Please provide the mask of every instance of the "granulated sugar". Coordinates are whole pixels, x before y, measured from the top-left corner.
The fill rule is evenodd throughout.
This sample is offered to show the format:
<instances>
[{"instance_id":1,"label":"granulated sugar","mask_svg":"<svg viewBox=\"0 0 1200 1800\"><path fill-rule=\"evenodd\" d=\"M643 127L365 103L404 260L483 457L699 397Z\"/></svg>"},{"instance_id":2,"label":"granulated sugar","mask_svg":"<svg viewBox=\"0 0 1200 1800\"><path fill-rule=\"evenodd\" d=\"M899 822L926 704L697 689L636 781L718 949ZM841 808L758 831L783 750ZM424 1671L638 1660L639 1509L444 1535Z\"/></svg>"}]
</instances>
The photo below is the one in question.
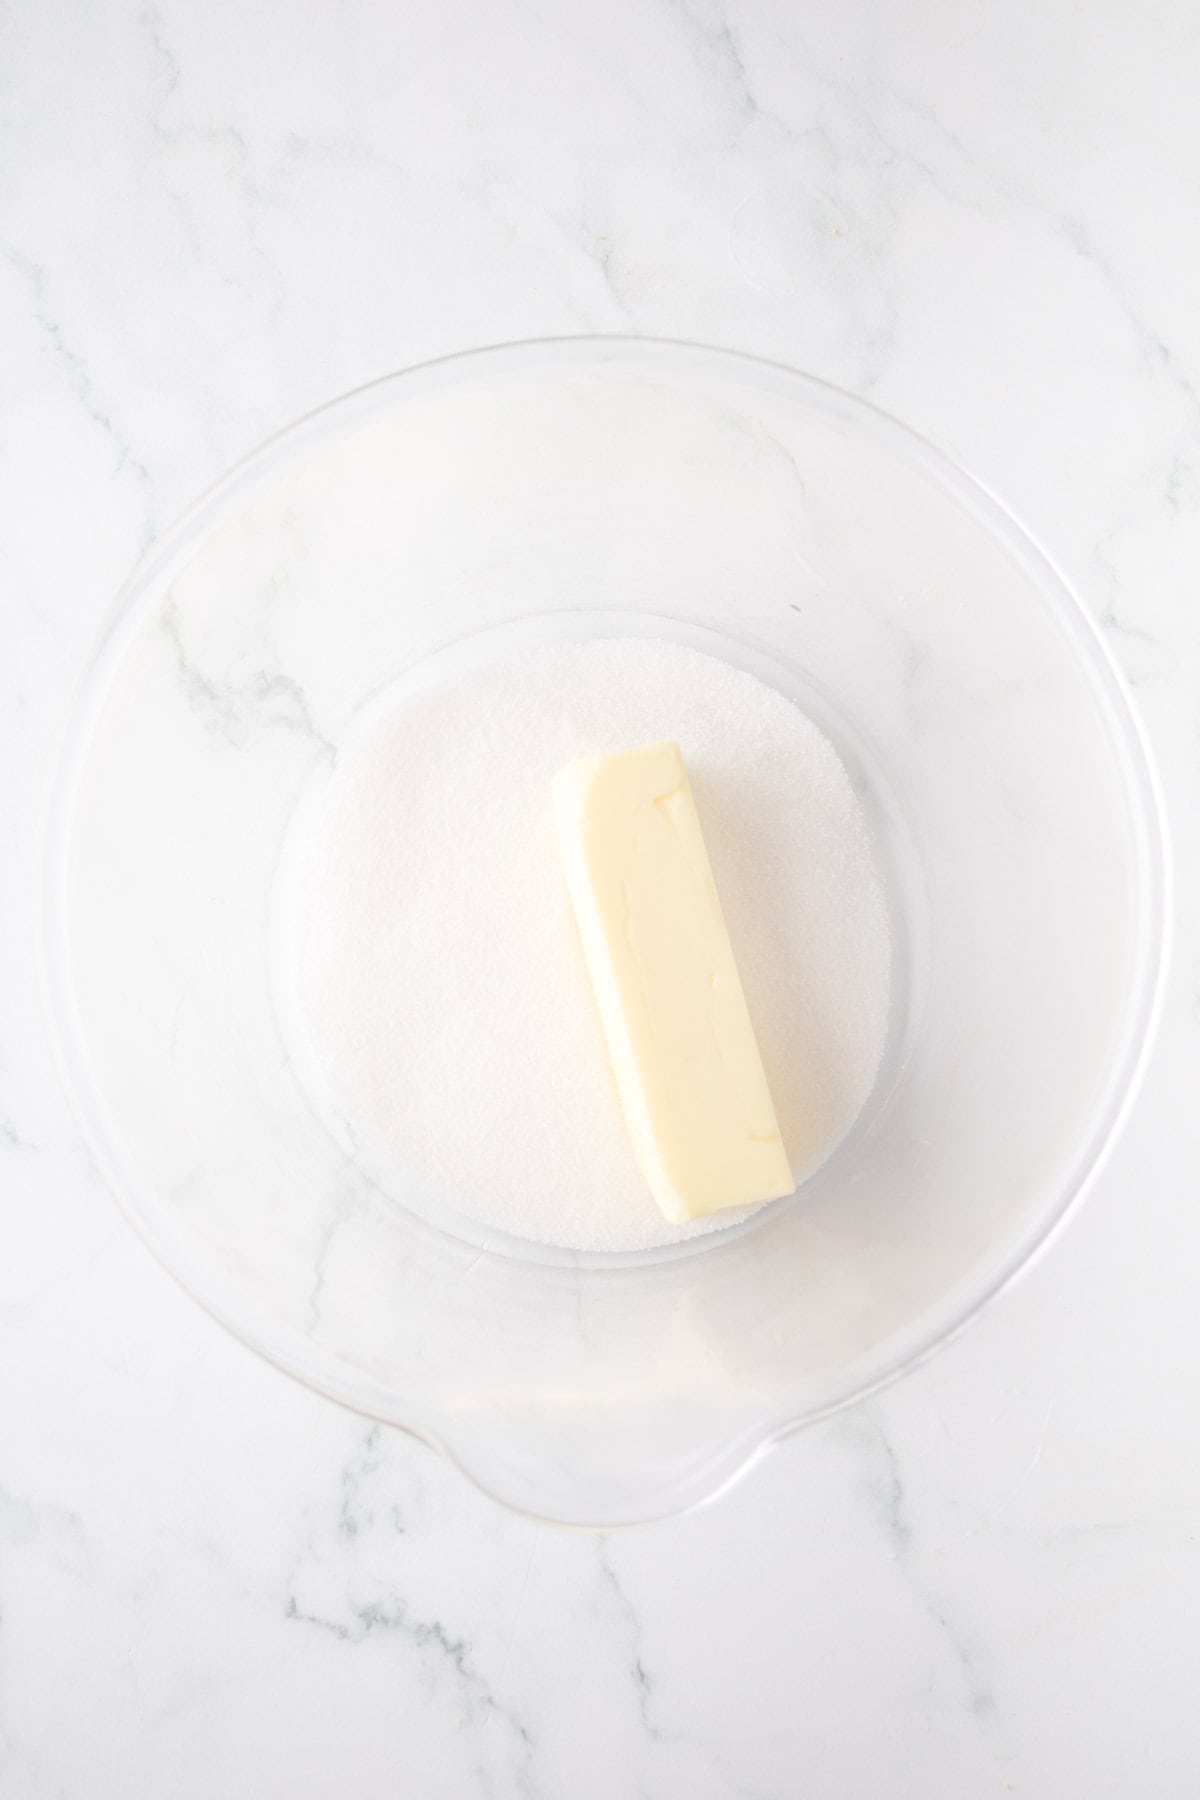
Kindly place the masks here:
<instances>
[{"instance_id":1,"label":"granulated sugar","mask_svg":"<svg viewBox=\"0 0 1200 1800\"><path fill-rule=\"evenodd\" d=\"M889 944L886 908L859 802L839 757L815 725L778 691L714 658L669 641L600 639L525 652L447 685L377 703L321 788L299 812L281 874L286 1002L318 1102L384 1186L428 1214L442 1208L524 1238L579 1249L631 1250L668 1243L746 1216L744 1210L684 1227L668 1224L650 1198L630 1151L560 868L550 804L552 776L571 758L673 737L681 743L782 1131L798 1179L812 1171L844 1135L869 1092L882 1052L888 1016Z\"/></svg>"}]
</instances>

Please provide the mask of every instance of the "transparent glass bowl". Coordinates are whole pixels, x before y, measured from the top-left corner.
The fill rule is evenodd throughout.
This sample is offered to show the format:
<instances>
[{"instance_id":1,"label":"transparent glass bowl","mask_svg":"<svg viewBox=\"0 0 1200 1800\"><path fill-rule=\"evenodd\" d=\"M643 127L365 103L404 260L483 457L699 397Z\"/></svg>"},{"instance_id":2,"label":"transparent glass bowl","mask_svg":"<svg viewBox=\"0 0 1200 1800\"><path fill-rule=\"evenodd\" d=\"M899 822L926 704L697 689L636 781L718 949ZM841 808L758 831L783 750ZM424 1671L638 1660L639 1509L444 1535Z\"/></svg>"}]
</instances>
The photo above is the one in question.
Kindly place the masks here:
<instances>
[{"instance_id":1,"label":"transparent glass bowl","mask_svg":"<svg viewBox=\"0 0 1200 1800\"><path fill-rule=\"evenodd\" d=\"M1146 1049L1164 962L1165 852L1153 774L1129 700L1097 634L1059 576L1004 510L928 445L863 403L789 370L692 345L585 339L483 350L388 378L297 424L240 465L169 534L130 584L120 619L94 666L59 784L48 844L47 977L56 1033L90 1146L141 1232L188 1289L246 1342L317 1389L437 1445L488 1492L538 1517L603 1526L670 1513L715 1494L781 1433L839 1407L910 1366L976 1312L1044 1243L1096 1168L1128 1101ZM517 642L616 633L672 636L727 656L793 694L835 738L864 795L892 900L895 970L891 1040L877 1087L854 1132L795 1197L712 1239L630 1258L544 1251L455 1223L440 1228L371 1183L322 1125L287 1056L272 989L271 884L296 800L372 694L433 657L444 675Z\"/></svg>"}]
</instances>

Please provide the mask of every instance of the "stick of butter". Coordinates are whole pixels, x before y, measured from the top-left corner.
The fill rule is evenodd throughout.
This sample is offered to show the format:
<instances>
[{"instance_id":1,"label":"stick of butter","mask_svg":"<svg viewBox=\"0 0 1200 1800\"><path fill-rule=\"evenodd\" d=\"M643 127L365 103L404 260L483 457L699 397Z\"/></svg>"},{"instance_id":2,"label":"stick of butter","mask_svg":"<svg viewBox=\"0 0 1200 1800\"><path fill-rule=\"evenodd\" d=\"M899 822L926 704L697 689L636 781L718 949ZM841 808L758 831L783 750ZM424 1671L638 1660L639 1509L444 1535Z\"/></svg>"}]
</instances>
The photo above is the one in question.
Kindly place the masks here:
<instances>
[{"instance_id":1,"label":"stick of butter","mask_svg":"<svg viewBox=\"0 0 1200 1800\"><path fill-rule=\"evenodd\" d=\"M676 1223L791 1192L794 1184L731 947L680 747L670 741L572 762L554 778L554 808L568 886L621 1100L638 1163L664 1215Z\"/></svg>"}]
</instances>

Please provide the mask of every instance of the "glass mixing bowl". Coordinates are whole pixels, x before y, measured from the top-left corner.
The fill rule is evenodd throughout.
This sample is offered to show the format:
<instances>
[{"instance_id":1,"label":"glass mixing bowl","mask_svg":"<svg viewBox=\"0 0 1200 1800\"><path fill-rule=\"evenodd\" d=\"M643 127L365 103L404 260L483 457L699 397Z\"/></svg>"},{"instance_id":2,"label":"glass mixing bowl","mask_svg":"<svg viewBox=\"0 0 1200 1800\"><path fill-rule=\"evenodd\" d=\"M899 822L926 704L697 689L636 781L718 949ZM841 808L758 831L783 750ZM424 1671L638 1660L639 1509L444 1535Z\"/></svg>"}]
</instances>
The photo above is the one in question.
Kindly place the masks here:
<instances>
[{"instance_id":1,"label":"glass mixing bowl","mask_svg":"<svg viewBox=\"0 0 1200 1800\"><path fill-rule=\"evenodd\" d=\"M586 339L488 349L390 377L301 421L247 460L191 511L138 572L91 675L59 784L47 856L48 987L66 1072L91 1148L138 1228L182 1284L250 1345L315 1388L436 1445L490 1494L539 1517L602 1526L669 1514L714 1494L784 1432L839 1407L910 1366L969 1318L1041 1247L1096 1169L1129 1100L1154 1016L1164 956L1165 856L1154 778L1128 697L1096 631L1055 571L1003 509L932 448L867 405L792 371L693 345ZM292 809L374 693L425 665L442 676L523 642L614 633L675 637L729 658L792 694L834 738L863 794L891 899L894 967L890 1047L856 1129L794 1197L706 1240L632 1257L542 1250L455 1222L433 1223L371 1181L322 1124L288 1055L273 995L272 882Z\"/></svg>"}]
</instances>

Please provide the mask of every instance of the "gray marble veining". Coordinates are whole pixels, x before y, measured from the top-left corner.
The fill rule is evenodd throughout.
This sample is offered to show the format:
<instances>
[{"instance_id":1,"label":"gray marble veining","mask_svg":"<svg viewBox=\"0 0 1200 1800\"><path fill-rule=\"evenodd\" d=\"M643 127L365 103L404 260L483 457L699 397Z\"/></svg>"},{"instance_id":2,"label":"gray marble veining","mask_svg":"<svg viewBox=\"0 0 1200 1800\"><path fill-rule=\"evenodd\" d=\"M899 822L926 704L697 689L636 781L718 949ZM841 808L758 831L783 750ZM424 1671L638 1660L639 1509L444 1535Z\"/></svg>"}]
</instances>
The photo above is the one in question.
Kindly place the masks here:
<instances>
[{"instance_id":1,"label":"gray marble veining","mask_svg":"<svg viewBox=\"0 0 1200 1800\"><path fill-rule=\"evenodd\" d=\"M263 1796L765 1800L1011 1793L1037 1800L1187 1794L1194 1788L1195 1519L1200 1496L1194 1285L1200 1058L1196 710L1200 695L1200 236L1199 42L1191 9L941 0L938 5L623 4L284 7L275 1L47 6L20 0L5 15L0 129L0 757L0 987L0 1794L7 1800L263 1800ZM1177 978L1147 1088L1124 1140L1070 1233L975 1329L896 1390L782 1445L731 1494L696 1516L605 1540L557 1532L498 1510L418 1443L347 1415L258 1363L179 1293L129 1231L81 1154L45 1042L33 956L40 793L77 683L123 578L154 533L234 458L301 411L387 369L488 340L612 329L731 343L867 393L953 450L1011 503L1079 583L1137 688L1162 767L1179 862ZM326 734L269 653L233 694L214 690L177 641L180 677L218 730Z\"/></svg>"}]
</instances>

